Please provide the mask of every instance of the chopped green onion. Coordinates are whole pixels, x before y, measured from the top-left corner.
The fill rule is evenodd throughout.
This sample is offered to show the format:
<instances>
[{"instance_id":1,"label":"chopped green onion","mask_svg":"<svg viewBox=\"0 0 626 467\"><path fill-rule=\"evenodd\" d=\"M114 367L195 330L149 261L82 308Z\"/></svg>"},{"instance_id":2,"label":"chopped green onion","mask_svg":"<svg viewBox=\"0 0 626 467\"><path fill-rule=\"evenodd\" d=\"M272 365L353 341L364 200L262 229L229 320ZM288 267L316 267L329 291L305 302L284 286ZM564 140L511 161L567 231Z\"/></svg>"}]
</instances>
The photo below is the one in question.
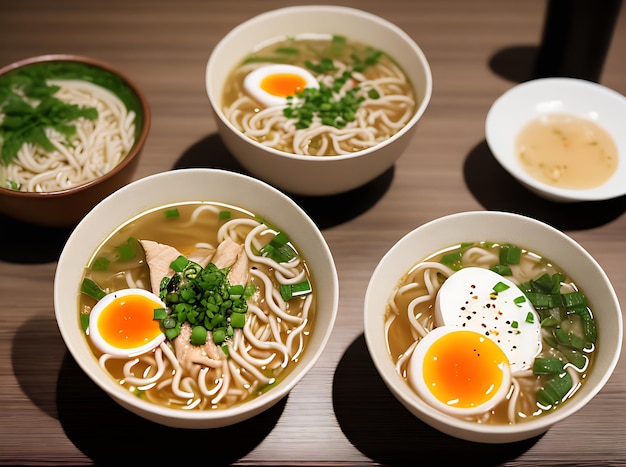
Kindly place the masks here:
<instances>
[{"instance_id":1,"label":"chopped green onion","mask_svg":"<svg viewBox=\"0 0 626 467\"><path fill-rule=\"evenodd\" d=\"M526 296L531 302L535 308L551 308L560 307L563 305L562 298L561 294L549 294L534 292L526 292Z\"/></svg>"},{"instance_id":2,"label":"chopped green onion","mask_svg":"<svg viewBox=\"0 0 626 467\"><path fill-rule=\"evenodd\" d=\"M5 188L16 191L20 190L21 186L21 184L13 180L6 180L5 183Z\"/></svg>"},{"instance_id":3,"label":"chopped green onion","mask_svg":"<svg viewBox=\"0 0 626 467\"><path fill-rule=\"evenodd\" d=\"M573 386L573 382L571 376L566 372L556 375L547 382L537 393L537 399L540 404L545 407L550 407L560 402L567 394Z\"/></svg>"},{"instance_id":4,"label":"chopped green onion","mask_svg":"<svg viewBox=\"0 0 626 467\"><path fill-rule=\"evenodd\" d=\"M243 328L245 324L245 313L232 313L230 316L230 323L233 328Z\"/></svg>"},{"instance_id":5,"label":"chopped green onion","mask_svg":"<svg viewBox=\"0 0 626 467\"><path fill-rule=\"evenodd\" d=\"M81 287L81 292L99 300L108 294L103 290L101 289L99 285L92 280L88 278L84 278Z\"/></svg>"},{"instance_id":6,"label":"chopped green onion","mask_svg":"<svg viewBox=\"0 0 626 467\"><path fill-rule=\"evenodd\" d=\"M310 293L313 290L308 280L306 280L296 284L280 284L280 292L282 297L285 301L289 301L293 297Z\"/></svg>"},{"instance_id":7,"label":"chopped green onion","mask_svg":"<svg viewBox=\"0 0 626 467\"><path fill-rule=\"evenodd\" d=\"M559 349L564 356L565 356L569 363L573 364L577 369L581 370L586 367L587 362L587 358L580 350L569 348L564 346L560 346Z\"/></svg>"},{"instance_id":8,"label":"chopped green onion","mask_svg":"<svg viewBox=\"0 0 626 467\"><path fill-rule=\"evenodd\" d=\"M166 209L164 212L165 217L168 218L176 218L180 217L180 214L178 208L173 208L171 209Z\"/></svg>"},{"instance_id":9,"label":"chopped green onion","mask_svg":"<svg viewBox=\"0 0 626 467\"><path fill-rule=\"evenodd\" d=\"M512 272L511 268L507 265L493 265L489 267L490 270L502 276L511 276Z\"/></svg>"},{"instance_id":10,"label":"chopped green onion","mask_svg":"<svg viewBox=\"0 0 626 467\"><path fill-rule=\"evenodd\" d=\"M512 328L517 329L519 327L519 323L516 321L512 321L511 326Z\"/></svg>"},{"instance_id":11,"label":"chopped green onion","mask_svg":"<svg viewBox=\"0 0 626 467\"><path fill-rule=\"evenodd\" d=\"M526 316L525 322L528 323L534 323L534 314L532 312L528 312Z\"/></svg>"},{"instance_id":12,"label":"chopped green onion","mask_svg":"<svg viewBox=\"0 0 626 467\"><path fill-rule=\"evenodd\" d=\"M288 262L297 256L296 251L291 247L287 235L279 231L274 238L267 244L261 248L261 252L271 259L279 263Z\"/></svg>"},{"instance_id":13,"label":"chopped green onion","mask_svg":"<svg viewBox=\"0 0 626 467\"><path fill-rule=\"evenodd\" d=\"M543 358L537 357L539 358L535 358L533 365L533 374L557 374L562 373L564 368L564 364L559 358L553 357L547 357Z\"/></svg>"},{"instance_id":14,"label":"chopped green onion","mask_svg":"<svg viewBox=\"0 0 626 467\"><path fill-rule=\"evenodd\" d=\"M110 260L104 257L99 257L94 260L94 261L91 267L92 270L99 271L106 271L108 268L110 264Z\"/></svg>"},{"instance_id":15,"label":"chopped green onion","mask_svg":"<svg viewBox=\"0 0 626 467\"><path fill-rule=\"evenodd\" d=\"M167 310L164 308L155 308L153 311L153 319L161 320L167 317Z\"/></svg>"},{"instance_id":16,"label":"chopped green onion","mask_svg":"<svg viewBox=\"0 0 626 467\"><path fill-rule=\"evenodd\" d=\"M503 245L500 247L499 258L500 265L519 264L521 256L521 249L517 247L510 245Z\"/></svg>"},{"instance_id":17,"label":"chopped green onion","mask_svg":"<svg viewBox=\"0 0 626 467\"><path fill-rule=\"evenodd\" d=\"M459 251L455 252L446 254L441 258L440 262L454 270L458 270L462 267L461 262L462 254L463 256L463 251Z\"/></svg>"},{"instance_id":18,"label":"chopped green onion","mask_svg":"<svg viewBox=\"0 0 626 467\"><path fill-rule=\"evenodd\" d=\"M133 237L129 237L126 243L116 248L119 254L118 261L127 261L136 257L139 251L143 251L141 246L138 241L138 240Z\"/></svg>"},{"instance_id":19,"label":"chopped green onion","mask_svg":"<svg viewBox=\"0 0 626 467\"><path fill-rule=\"evenodd\" d=\"M189 260L185 257L181 255L179 257L170 264L170 268L176 272L182 272L189 263Z\"/></svg>"},{"instance_id":20,"label":"chopped green onion","mask_svg":"<svg viewBox=\"0 0 626 467\"><path fill-rule=\"evenodd\" d=\"M174 317L170 316L166 316L161 322L162 325L164 329L168 329L175 328L177 324L177 320Z\"/></svg>"},{"instance_id":21,"label":"chopped green onion","mask_svg":"<svg viewBox=\"0 0 626 467\"><path fill-rule=\"evenodd\" d=\"M514 299L514 303L519 307L521 307L521 304L526 302L526 297L522 295L523 296L519 296Z\"/></svg>"},{"instance_id":22,"label":"chopped green onion","mask_svg":"<svg viewBox=\"0 0 626 467\"><path fill-rule=\"evenodd\" d=\"M218 216L219 218L219 220L227 220L231 218L232 216L232 215L231 211L220 211Z\"/></svg>"},{"instance_id":23,"label":"chopped green onion","mask_svg":"<svg viewBox=\"0 0 626 467\"><path fill-rule=\"evenodd\" d=\"M194 326L191 333L190 342L193 345L202 345L206 343L207 337L207 330L202 326Z\"/></svg>"},{"instance_id":24,"label":"chopped green onion","mask_svg":"<svg viewBox=\"0 0 626 467\"><path fill-rule=\"evenodd\" d=\"M90 320L90 314L86 313L81 313L80 316L80 320L81 328L84 332L85 331L88 329Z\"/></svg>"},{"instance_id":25,"label":"chopped green onion","mask_svg":"<svg viewBox=\"0 0 626 467\"><path fill-rule=\"evenodd\" d=\"M502 282L498 282L493 288L493 290L497 293L499 293L509 289L509 286L506 284Z\"/></svg>"},{"instance_id":26,"label":"chopped green onion","mask_svg":"<svg viewBox=\"0 0 626 467\"><path fill-rule=\"evenodd\" d=\"M568 345L570 342L568 335L560 328L556 328L554 331L554 335L559 343Z\"/></svg>"},{"instance_id":27,"label":"chopped green onion","mask_svg":"<svg viewBox=\"0 0 626 467\"><path fill-rule=\"evenodd\" d=\"M585 296L580 292L576 291L577 292L573 292L562 294L564 306L568 309L579 307L579 306L586 307L587 304Z\"/></svg>"},{"instance_id":28,"label":"chopped green onion","mask_svg":"<svg viewBox=\"0 0 626 467\"><path fill-rule=\"evenodd\" d=\"M213 339L214 343L218 345L224 342L226 338L226 329L222 327L213 330Z\"/></svg>"},{"instance_id":29,"label":"chopped green onion","mask_svg":"<svg viewBox=\"0 0 626 467\"><path fill-rule=\"evenodd\" d=\"M177 325L175 327L166 329L164 331L166 336L170 341L177 337L180 333L180 327L181 326Z\"/></svg>"},{"instance_id":30,"label":"chopped green onion","mask_svg":"<svg viewBox=\"0 0 626 467\"><path fill-rule=\"evenodd\" d=\"M542 327L552 327L556 326L561 322L555 318L551 316L544 319L540 323Z\"/></svg>"},{"instance_id":31,"label":"chopped green onion","mask_svg":"<svg viewBox=\"0 0 626 467\"><path fill-rule=\"evenodd\" d=\"M230 286L228 291L230 296L233 297L237 297L243 295L243 294L245 290L244 286L240 284L237 285L231 286Z\"/></svg>"}]
</instances>

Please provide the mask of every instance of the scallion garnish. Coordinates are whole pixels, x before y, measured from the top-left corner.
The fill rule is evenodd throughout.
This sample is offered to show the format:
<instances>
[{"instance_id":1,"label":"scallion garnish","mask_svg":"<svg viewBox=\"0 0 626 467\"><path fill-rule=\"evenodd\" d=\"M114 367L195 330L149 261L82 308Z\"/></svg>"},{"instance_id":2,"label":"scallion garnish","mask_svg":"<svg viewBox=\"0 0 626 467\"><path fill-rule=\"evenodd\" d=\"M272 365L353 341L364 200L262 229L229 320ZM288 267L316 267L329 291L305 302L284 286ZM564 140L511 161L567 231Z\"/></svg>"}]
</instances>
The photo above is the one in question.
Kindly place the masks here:
<instances>
[{"instance_id":1,"label":"scallion garnish","mask_svg":"<svg viewBox=\"0 0 626 467\"><path fill-rule=\"evenodd\" d=\"M521 256L521 249L517 247L510 245L503 245L500 247L499 258L500 265L519 264Z\"/></svg>"},{"instance_id":2,"label":"scallion garnish","mask_svg":"<svg viewBox=\"0 0 626 467\"><path fill-rule=\"evenodd\" d=\"M499 293L509 289L509 286L506 284L500 281L494 285L493 290L497 293Z\"/></svg>"},{"instance_id":3,"label":"scallion garnish","mask_svg":"<svg viewBox=\"0 0 626 467\"><path fill-rule=\"evenodd\" d=\"M118 255L118 261L127 261L136 257L139 252L143 251L143 250L138 240L133 237L129 237L126 243L117 247Z\"/></svg>"},{"instance_id":4,"label":"scallion garnish","mask_svg":"<svg viewBox=\"0 0 626 467\"><path fill-rule=\"evenodd\" d=\"M106 292L97 284L93 280L88 278L84 278L81 287L81 292L86 294L98 300L99 300L105 296Z\"/></svg>"},{"instance_id":5,"label":"scallion garnish","mask_svg":"<svg viewBox=\"0 0 626 467\"><path fill-rule=\"evenodd\" d=\"M302 295L312 292L312 287L308 280L306 280L296 284L280 284L280 292L282 297L285 301L289 301L291 298Z\"/></svg>"},{"instance_id":6,"label":"scallion garnish","mask_svg":"<svg viewBox=\"0 0 626 467\"><path fill-rule=\"evenodd\" d=\"M92 270L99 271L106 271L108 268L110 264L110 260L104 257L99 257L94 260L94 261L91 267Z\"/></svg>"},{"instance_id":7,"label":"scallion garnish","mask_svg":"<svg viewBox=\"0 0 626 467\"><path fill-rule=\"evenodd\" d=\"M180 217L180 214L178 208L171 208L173 209L168 209L164 210L164 214L166 218L176 218Z\"/></svg>"},{"instance_id":8,"label":"scallion garnish","mask_svg":"<svg viewBox=\"0 0 626 467\"><path fill-rule=\"evenodd\" d=\"M522 295L517 297L513 300L515 304L519 307L521 307L521 304L526 302L526 297Z\"/></svg>"},{"instance_id":9,"label":"scallion garnish","mask_svg":"<svg viewBox=\"0 0 626 467\"><path fill-rule=\"evenodd\" d=\"M171 277L164 277L160 284L159 296L167 306L167 315L161 319L161 325L169 340L179 335L182 324L188 322L192 327L192 344L202 343L206 341L208 331L212 331L214 342L219 345L233 335L233 329L243 327L247 310L247 295L254 292L241 285L230 285L227 276L228 268L220 269L211 262L204 268L181 255L170 265L176 273Z\"/></svg>"}]
</instances>

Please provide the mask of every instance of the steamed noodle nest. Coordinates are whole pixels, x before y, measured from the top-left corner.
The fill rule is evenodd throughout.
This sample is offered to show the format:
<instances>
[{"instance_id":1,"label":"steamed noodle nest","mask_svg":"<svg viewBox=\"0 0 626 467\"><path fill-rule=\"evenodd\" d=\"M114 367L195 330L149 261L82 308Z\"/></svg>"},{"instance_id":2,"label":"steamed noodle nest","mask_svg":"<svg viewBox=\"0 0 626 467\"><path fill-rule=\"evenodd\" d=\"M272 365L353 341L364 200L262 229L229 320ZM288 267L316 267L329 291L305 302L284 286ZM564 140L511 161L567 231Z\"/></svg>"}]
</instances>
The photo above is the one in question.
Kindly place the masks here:
<instances>
[{"instance_id":1,"label":"steamed noodle nest","mask_svg":"<svg viewBox=\"0 0 626 467\"><path fill-rule=\"evenodd\" d=\"M76 134L68 139L54 129L46 128L46 135L57 150L48 153L38 145L26 142L18 151L17 156L5 169L4 177L20 185L20 191L37 192L52 192L64 190L84 184L111 171L129 152L135 142L135 112L127 110L125 104L112 92L101 86L83 80L48 80L47 84L61 87L54 96L59 100L84 107L97 108L98 118L93 120L80 117L71 123L76 127Z\"/></svg>"},{"instance_id":2,"label":"steamed noodle nest","mask_svg":"<svg viewBox=\"0 0 626 467\"><path fill-rule=\"evenodd\" d=\"M296 129L296 121L283 115L283 106L278 106L259 109L258 103L241 90L237 99L224 110L226 118L242 133L265 146L299 155L323 156L328 155L344 155L376 146L401 130L415 113L416 101L412 87L401 69L389 59L366 70L367 77L362 73L352 72L352 76L362 90L358 93L366 98L358 108L354 121L350 122L342 129L323 124L316 118L310 127L305 129ZM331 86L334 76L340 76L348 67L340 61L334 60L336 70L333 76L324 74L316 76L317 81ZM243 80L243 77L265 63L250 63L238 69L234 80ZM349 80L338 93L339 97L354 85ZM380 97L374 99L367 96L369 90L375 90Z\"/></svg>"}]
</instances>

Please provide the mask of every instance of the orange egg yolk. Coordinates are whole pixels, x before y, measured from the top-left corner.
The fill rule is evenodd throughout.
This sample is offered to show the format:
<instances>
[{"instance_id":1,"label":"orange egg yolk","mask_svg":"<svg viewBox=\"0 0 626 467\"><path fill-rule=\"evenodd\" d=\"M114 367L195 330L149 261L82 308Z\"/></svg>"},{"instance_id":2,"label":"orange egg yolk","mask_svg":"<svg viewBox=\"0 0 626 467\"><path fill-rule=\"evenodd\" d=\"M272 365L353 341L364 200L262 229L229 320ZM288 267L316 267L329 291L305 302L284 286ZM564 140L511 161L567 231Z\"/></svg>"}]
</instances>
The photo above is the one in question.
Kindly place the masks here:
<instances>
[{"instance_id":1,"label":"orange egg yolk","mask_svg":"<svg viewBox=\"0 0 626 467\"><path fill-rule=\"evenodd\" d=\"M114 300L102 311L98 320L98 330L103 339L115 347L123 349L133 349L150 342L162 332L158 320L154 320L154 309L162 306L148 298L140 295L125 295Z\"/></svg>"},{"instance_id":2,"label":"orange egg yolk","mask_svg":"<svg viewBox=\"0 0 626 467\"><path fill-rule=\"evenodd\" d=\"M290 73L279 73L277 74L272 74L265 77L261 80L260 87L262 89L270 94L281 97L292 96L306 87L306 80L299 75Z\"/></svg>"},{"instance_id":3,"label":"orange egg yolk","mask_svg":"<svg viewBox=\"0 0 626 467\"><path fill-rule=\"evenodd\" d=\"M447 405L462 408L473 408L490 400L500 388L503 378L503 366L509 364L507 357L497 344L488 338L478 333L469 331L456 331L443 336L433 343L427 351L424 359L423 376L427 386L436 398Z\"/></svg>"}]
</instances>

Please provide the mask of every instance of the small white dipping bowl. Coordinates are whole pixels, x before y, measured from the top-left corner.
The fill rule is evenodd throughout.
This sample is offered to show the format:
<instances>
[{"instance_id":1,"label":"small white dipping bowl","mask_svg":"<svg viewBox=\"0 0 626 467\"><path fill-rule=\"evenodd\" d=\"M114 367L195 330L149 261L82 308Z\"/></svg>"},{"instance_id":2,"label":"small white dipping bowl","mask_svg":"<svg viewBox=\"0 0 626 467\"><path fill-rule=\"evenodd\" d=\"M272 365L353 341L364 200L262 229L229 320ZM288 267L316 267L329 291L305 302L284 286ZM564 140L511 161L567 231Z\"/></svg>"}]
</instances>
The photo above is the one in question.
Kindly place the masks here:
<instances>
[{"instance_id":1,"label":"small white dipping bowl","mask_svg":"<svg viewBox=\"0 0 626 467\"><path fill-rule=\"evenodd\" d=\"M608 381L617 364L622 347L623 329L621 309L614 289L608 277L592 256L570 237L540 221L515 214L491 211L477 211L453 214L428 222L405 235L383 256L372 274L364 299L364 334L367 346L375 367L391 392L408 410L425 423L444 433L465 440L484 443L507 443L528 439L543 433L556 423L563 421L589 403ZM443 248L468 241L492 241L512 244L532 250L547 257L561 267L584 292L593 309L598 331L598 338L594 364L583 387L559 408L530 421L506 425L480 424L460 419L436 410L422 399L397 372L387 349L384 327L384 315L388 300L403 275L418 262Z\"/></svg>"},{"instance_id":2,"label":"small white dipping bowl","mask_svg":"<svg viewBox=\"0 0 626 467\"><path fill-rule=\"evenodd\" d=\"M314 365L324 350L332 332L337 312L339 291L338 276L332 255L322 234L315 224L302 209L289 198L268 184L247 176L223 170L209 169L182 169L156 174L133 182L107 197L94 207L74 229L61 253L56 270L54 285L55 317L63 339L72 356L85 373L103 390L123 407L144 418L168 426L180 428L215 428L233 424L250 418L270 408L287 395ZM78 297L84 269L98 246L122 224L146 210L163 205L182 201L212 201L225 203L249 210L283 229L307 261L318 291L315 323L305 351L299 363L278 385L249 401L228 409L199 411L166 408L136 397L120 385L100 367L90 348L79 321Z\"/></svg>"},{"instance_id":3,"label":"small white dipping bowl","mask_svg":"<svg viewBox=\"0 0 626 467\"><path fill-rule=\"evenodd\" d=\"M317 5L286 7L261 14L235 27L213 49L206 67L206 88L211 108L215 115L219 133L225 145L236 160L253 175L281 189L294 194L315 196L337 194L357 188L381 175L392 167L407 147L430 101L432 90L432 79L430 67L424 53L408 34L395 25L382 18L357 9L338 6ZM418 102L415 114L401 130L385 141L373 147L346 155L332 156L316 156L296 155L270 148L247 137L226 118L222 109L222 95L225 83L233 69L260 44L284 35L288 36L303 33L335 34L344 36L349 40L361 42L388 53L403 69L414 87Z\"/></svg>"},{"instance_id":4,"label":"small white dipping bowl","mask_svg":"<svg viewBox=\"0 0 626 467\"><path fill-rule=\"evenodd\" d=\"M487 114L485 131L487 144L496 159L502 167L527 188L536 194L552 201L561 202L596 201L615 198L626 194L626 133L623 127L626 120L626 97L615 91L597 83L576 78L543 78L524 82L508 90L495 101ZM608 132L617 146L619 161L617 171L607 182L595 188L585 189L566 189L555 187L540 181L529 175L519 162L514 148L518 134L526 124L544 114L568 114L594 122Z\"/></svg>"}]
</instances>

